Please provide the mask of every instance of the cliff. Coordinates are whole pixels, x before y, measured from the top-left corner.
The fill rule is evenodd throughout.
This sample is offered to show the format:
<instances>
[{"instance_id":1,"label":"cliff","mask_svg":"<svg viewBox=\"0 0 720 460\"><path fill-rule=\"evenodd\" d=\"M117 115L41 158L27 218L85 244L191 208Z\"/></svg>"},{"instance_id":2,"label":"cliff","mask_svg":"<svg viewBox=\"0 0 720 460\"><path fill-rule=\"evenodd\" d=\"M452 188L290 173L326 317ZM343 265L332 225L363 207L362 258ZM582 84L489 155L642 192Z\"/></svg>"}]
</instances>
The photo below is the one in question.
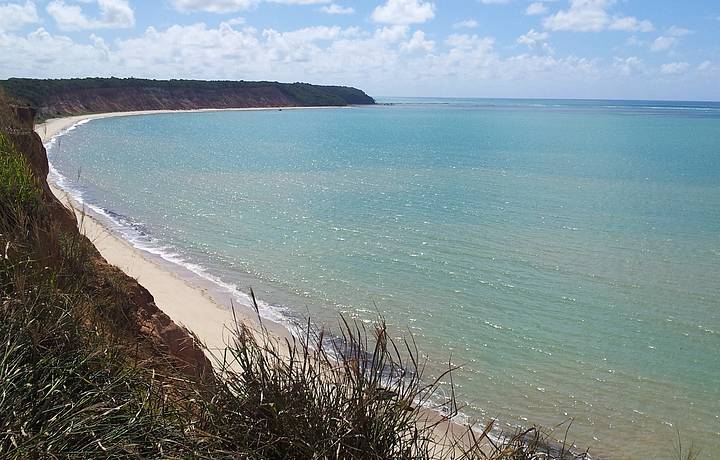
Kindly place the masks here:
<instances>
[{"instance_id":1,"label":"cliff","mask_svg":"<svg viewBox=\"0 0 720 460\"><path fill-rule=\"evenodd\" d=\"M0 81L0 86L10 98L36 108L41 118L48 118L90 113L148 110L179 110L221 108L336 106L374 104L375 100L357 88L337 86L321 86L302 83L255 82L239 81L157 80L107 78L63 79L44 80L12 78Z\"/></svg>"},{"instance_id":2,"label":"cliff","mask_svg":"<svg viewBox=\"0 0 720 460\"><path fill-rule=\"evenodd\" d=\"M134 348L137 356L143 359L153 358L194 379L211 378L211 365L200 347L188 331L178 326L155 305L152 295L135 280L129 277L117 268L108 264L88 239L79 233L75 215L63 206L51 192L47 180L49 168L47 154L40 138L33 130L34 109L10 106L2 118L4 125L0 131L4 147L0 153L0 157L11 155L21 155L28 166L34 184L39 187L39 199L43 217L35 220L31 227L34 238L16 244L42 255L43 262L48 270L59 269L68 265L67 258L60 256L67 242L72 242L75 257L82 258L81 271L72 274L83 280L83 284L72 288L83 290L86 297L105 299L107 309L100 315L92 315L93 327L105 331L112 342L122 343L124 348ZM7 249L14 245L8 240L5 257L8 261ZM2 218L7 219L9 212L4 212ZM8 194L15 192L14 188L9 188ZM12 229L6 229L4 233L12 233ZM2 200L10 199L3 195ZM56 261L60 266L54 267Z\"/></svg>"}]
</instances>

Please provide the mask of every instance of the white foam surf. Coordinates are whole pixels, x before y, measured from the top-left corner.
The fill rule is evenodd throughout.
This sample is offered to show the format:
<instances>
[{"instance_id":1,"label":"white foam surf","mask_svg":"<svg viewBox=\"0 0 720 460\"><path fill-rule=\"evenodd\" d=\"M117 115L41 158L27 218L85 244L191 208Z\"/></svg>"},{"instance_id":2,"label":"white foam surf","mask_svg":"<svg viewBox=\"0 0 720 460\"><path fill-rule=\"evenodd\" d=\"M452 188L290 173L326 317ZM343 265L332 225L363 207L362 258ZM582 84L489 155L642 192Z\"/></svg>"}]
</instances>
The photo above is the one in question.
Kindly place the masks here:
<instances>
[{"instance_id":1,"label":"white foam surf","mask_svg":"<svg viewBox=\"0 0 720 460\"><path fill-rule=\"evenodd\" d=\"M81 207L90 211L93 216L99 218L108 230L128 243L136 249L161 259L193 274L201 279L211 283L221 291L230 295L234 302L248 308L252 308L252 296L239 288L236 284L230 283L213 274L203 265L190 261L180 250L164 243L151 235L142 222L135 221L134 219L104 208L93 202L88 196L87 192L81 185L70 179L59 171L50 160L53 149L58 143L60 138L92 120L88 119L83 119L54 135L44 145L48 153L49 177L50 182L70 196L72 200ZM301 332L301 328L287 307L272 304L256 298L258 310L261 317L285 327L291 334L296 335Z\"/></svg>"}]
</instances>

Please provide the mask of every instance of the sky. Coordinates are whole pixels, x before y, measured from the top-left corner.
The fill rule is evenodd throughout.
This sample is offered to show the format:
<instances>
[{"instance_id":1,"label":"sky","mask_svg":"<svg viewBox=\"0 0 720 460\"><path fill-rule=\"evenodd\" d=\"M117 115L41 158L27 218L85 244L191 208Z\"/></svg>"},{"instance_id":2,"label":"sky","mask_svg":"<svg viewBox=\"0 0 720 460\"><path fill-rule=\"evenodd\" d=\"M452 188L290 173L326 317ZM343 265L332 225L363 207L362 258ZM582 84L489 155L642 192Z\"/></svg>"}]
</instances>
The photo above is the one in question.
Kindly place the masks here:
<instances>
[{"instance_id":1,"label":"sky","mask_svg":"<svg viewBox=\"0 0 720 460\"><path fill-rule=\"evenodd\" d=\"M720 100L720 0L263 0L0 0L0 78L19 77L51 78L97 76L200 79L297 81L355 86L375 96L586 98L615 99Z\"/></svg>"}]
</instances>

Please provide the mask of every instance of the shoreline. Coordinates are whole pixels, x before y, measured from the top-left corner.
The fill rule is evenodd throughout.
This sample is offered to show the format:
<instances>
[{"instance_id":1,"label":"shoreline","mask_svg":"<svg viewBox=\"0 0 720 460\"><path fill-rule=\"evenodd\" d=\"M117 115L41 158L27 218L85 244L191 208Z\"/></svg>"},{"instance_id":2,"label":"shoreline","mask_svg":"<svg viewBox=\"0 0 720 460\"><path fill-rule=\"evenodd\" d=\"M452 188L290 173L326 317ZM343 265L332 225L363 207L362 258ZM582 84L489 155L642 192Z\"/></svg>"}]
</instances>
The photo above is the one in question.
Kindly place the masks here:
<instances>
[{"instance_id":1,"label":"shoreline","mask_svg":"<svg viewBox=\"0 0 720 460\"><path fill-rule=\"evenodd\" d=\"M103 216L95 212L86 204L79 201L53 179L51 173L47 178L52 192L59 201L73 210L76 216L80 232L88 237L105 259L136 280L151 293L157 306L175 322L193 332L211 353L221 357L230 337L228 329L234 327L235 317L240 322L253 326L259 325L255 309L249 304L239 304L230 290L225 293L223 287L179 264L137 247L121 236L102 220ZM259 108L168 110L100 113L49 119L35 126L35 130L45 145L74 126L90 120L119 117L163 114L232 111L257 111L289 109L343 108L339 107L269 107ZM289 338L292 333L289 327L279 322L263 317L263 324L274 337Z\"/></svg>"},{"instance_id":2,"label":"shoreline","mask_svg":"<svg viewBox=\"0 0 720 460\"><path fill-rule=\"evenodd\" d=\"M109 217L91 209L91 205L80 202L53 180L52 167L47 181L52 192L60 202L72 209L76 216L80 232L89 238L107 262L119 268L129 276L135 279L152 294L157 306L177 324L186 328L197 336L204 345L209 359L221 359L231 337L229 333L236 320L253 328L259 327L258 315L250 304L234 303L231 291L202 276L179 263L168 260L159 255L135 246L102 220ZM228 109L170 110L101 113L49 119L34 128L45 145L74 126L96 119L130 116L199 112L276 110L280 108L240 108ZM419 407L425 423L437 425L433 430L442 449L447 448L446 437L458 439L463 445L469 445L472 441L466 432L467 426L455 418L446 418L437 408ZM292 338L293 332L290 325L262 316L262 324L275 340L279 343ZM282 109L333 108L339 107L282 107ZM496 441L500 439L491 433L490 438ZM223 295L227 296L227 303L220 300Z\"/></svg>"}]
</instances>

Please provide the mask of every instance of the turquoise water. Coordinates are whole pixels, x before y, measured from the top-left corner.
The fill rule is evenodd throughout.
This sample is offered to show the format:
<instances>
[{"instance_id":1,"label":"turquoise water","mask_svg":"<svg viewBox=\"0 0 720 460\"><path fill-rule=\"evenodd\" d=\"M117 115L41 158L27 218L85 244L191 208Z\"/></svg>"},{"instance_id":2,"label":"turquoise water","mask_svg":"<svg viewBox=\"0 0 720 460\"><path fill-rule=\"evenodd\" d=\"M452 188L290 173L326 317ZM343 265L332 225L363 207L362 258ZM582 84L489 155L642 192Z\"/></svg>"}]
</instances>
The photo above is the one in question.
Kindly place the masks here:
<instances>
[{"instance_id":1,"label":"turquoise water","mask_svg":"<svg viewBox=\"0 0 720 460\"><path fill-rule=\"evenodd\" d=\"M386 99L387 105L341 109L169 114L96 120L79 126L50 147L50 158L64 185L94 205L128 240L240 291L254 287L274 318L310 316L333 327L340 312L366 322L381 313L399 334L412 332L437 373L448 359L463 367L453 377L470 419L497 417L508 426L536 423L552 426L573 417L572 437L604 459L674 458L675 429L704 449L701 458L716 458L720 439L720 104L593 101Z\"/></svg>"}]
</instances>

